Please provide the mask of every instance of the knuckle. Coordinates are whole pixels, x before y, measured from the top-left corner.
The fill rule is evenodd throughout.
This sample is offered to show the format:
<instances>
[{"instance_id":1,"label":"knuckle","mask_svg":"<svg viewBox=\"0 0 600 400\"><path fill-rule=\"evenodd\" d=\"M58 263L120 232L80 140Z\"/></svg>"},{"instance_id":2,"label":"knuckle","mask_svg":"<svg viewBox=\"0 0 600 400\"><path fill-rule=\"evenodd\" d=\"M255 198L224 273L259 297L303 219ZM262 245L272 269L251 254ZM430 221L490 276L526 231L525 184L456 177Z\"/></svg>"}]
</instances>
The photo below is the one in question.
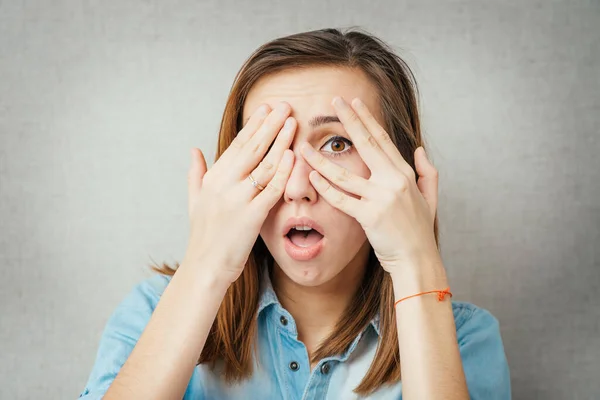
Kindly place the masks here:
<instances>
[{"instance_id":1,"label":"knuckle","mask_svg":"<svg viewBox=\"0 0 600 400\"><path fill-rule=\"evenodd\" d=\"M343 207L346 201L346 196L345 196L341 193L338 192L334 198L334 202L336 206Z\"/></svg>"},{"instance_id":2,"label":"knuckle","mask_svg":"<svg viewBox=\"0 0 600 400\"><path fill-rule=\"evenodd\" d=\"M278 170L268 184L266 185L265 190L269 190L271 192L275 195L280 193L283 189L285 182L285 175L283 171L282 170Z\"/></svg>"},{"instance_id":3,"label":"knuckle","mask_svg":"<svg viewBox=\"0 0 600 400\"><path fill-rule=\"evenodd\" d=\"M273 178L266 187L265 190L269 190L272 194L279 194L281 191L281 184L279 179Z\"/></svg>"},{"instance_id":4,"label":"knuckle","mask_svg":"<svg viewBox=\"0 0 600 400\"><path fill-rule=\"evenodd\" d=\"M348 117L349 121L353 123L356 123L361 120L355 112L351 112Z\"/></svg>"},{"instance_id":5,"label":"knuckle","mask_svg":"<svg viewBox=\"0 0 600 400\"><path fill-rule=\"evenodd\" d=\"M347 182L351 181L352 177L352 176L349 171L345 168L342 168L340 172L337 174L336 179L337 181L342 182Z\"/></svg>"},{"instance_id":6,"label":"knuckle","mask_svg":"<svg viewBox=\"0 0 600 400\"><path fill-rule=\"evenodd\" d=\"M318 155L316 158L315 163L316 161L317 166L322 167L324 167L327 163L327 162L326 158L321 155Z\"/></svg>"},{"instance_id":7,"label":"knuckle","mask_svg":"<svg viewBox=\"0 0 600 400\"><path fill-rule=\"evenodd\" d=\"M401 194L406 192L409 186L409 182L407 177L403 175L397 180L396 185L396 191Z\"/></svg>"},{"instance_id":8,"label":"knuckle","mask_svg":"<svg viewBox=\"0 0 600 400\"><path fill-rule=\"evenodd\" d=\"M274 164L270 162L270 160L266 158L259 163L259 167L268 172L272 170L274 168Z\"/></svg>"},{"instance_id":9,"label":"knuckle","mask_svg":"<svg viewBox=\"0 0 600 400\"><path fill-rule=\"evenodd\" d=\"M253 141L251 144L250 150L252 154L256 154L261 152L264 147L264 144L259 141Z\"/></svg>"},{"instance_id":10,"label":"knuckle","mask_svg":"<svg viewBox=\"0 0 600 400\"><path fill-rule=\"evenodd\" d=\"M380 130L379 132L379 136L382 140L385 143L391 145L393 144L393 141L390 135L384 130Z\"/></svg>"},{"instance_id":11,"label":"knuckle","mask_svg":"<svg viewBox=\"0 0 600 400\"><path fill-rule=\"evenodd\" d=\"M324 193L326 197L327 196L331 193L330 195L335 206L340 206L340 207L344 205L346 199L344 195L340 192L336 190L330 185L329 185L324 189Z\"/></svg>"},{"instance_id":12,"label":"knuckle","mask_svg":"<svg viewBox=\"0 0 600 400\"><path fill-rule=\"evenodd\" d=\"M378 146L378 144L376 138L372 135L368 134L366 140L367 143L373 148L377 148Z\"/></svg>"},{"instance_id":13,"label":"knuckle","mask_svg":"<svg viewBox=\"0 0 600 400\"><path fill-rule=\"evenodd\" d=\"M234 149L239 150L243 147L243 143L242 143L240 138L238 137L237 137L231 142L230 147Z\"/></svg>"}]
</instances>

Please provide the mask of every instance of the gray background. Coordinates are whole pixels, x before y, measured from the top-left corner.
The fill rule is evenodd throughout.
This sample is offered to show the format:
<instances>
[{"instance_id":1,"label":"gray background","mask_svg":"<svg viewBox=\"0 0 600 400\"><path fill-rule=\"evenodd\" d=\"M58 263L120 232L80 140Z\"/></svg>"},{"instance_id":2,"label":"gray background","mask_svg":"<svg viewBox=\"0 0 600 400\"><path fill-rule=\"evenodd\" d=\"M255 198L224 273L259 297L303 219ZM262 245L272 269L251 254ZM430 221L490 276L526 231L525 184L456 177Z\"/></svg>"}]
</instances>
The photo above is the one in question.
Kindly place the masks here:
<instances>
[{"instance_id":1,"label":"gray background","mask_svg":"<svg viewBox=\"0 0 600 400\"><path fill-rule=\"evenodd\" d=\"M0 1L0 264L3 272L0 281L0 399L77 398L92 367L101 330L111 312L135 283L150 275L146 266L151 262L180 260L186 247L188 230L186 177L191 145L203 149L212 165L221 113L233 78L244 59L259 45L278 36L325 27L361 26L391 43L413 68L420 84L424 127L431 155L441 174L439 207L442 252L456 298L488 308L500 321L516 399L600 399L600 163L597 154L600 149L600 3L593 1L316 1L276 2L190 1Z\"/></svg>"}]
</instances>

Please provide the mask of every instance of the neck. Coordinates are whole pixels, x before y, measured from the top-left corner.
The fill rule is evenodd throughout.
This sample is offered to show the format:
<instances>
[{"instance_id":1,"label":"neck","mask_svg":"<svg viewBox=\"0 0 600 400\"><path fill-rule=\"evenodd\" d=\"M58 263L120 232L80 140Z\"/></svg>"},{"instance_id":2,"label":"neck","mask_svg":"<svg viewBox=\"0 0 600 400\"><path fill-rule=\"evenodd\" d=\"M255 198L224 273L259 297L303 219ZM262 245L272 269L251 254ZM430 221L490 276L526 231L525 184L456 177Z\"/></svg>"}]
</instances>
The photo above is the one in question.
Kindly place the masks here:
<instances>
[{"instance_id":1,"label":"neck","mask_svg":"<svg viewBox=\"0 0 600 400\"><path fill-rule=\"evenodd\" d=\"M314 287L309 287L298 285L287 277L276 263L274 263L272 278L273 287L282 306L293 316L298 332L298 340L304 342L310 357L321 341L328 337L352 300L363 279L370 247L367 242L366 251L361 250L345 268L331 280L321 285Z\"/></svg>"}]
</instances>

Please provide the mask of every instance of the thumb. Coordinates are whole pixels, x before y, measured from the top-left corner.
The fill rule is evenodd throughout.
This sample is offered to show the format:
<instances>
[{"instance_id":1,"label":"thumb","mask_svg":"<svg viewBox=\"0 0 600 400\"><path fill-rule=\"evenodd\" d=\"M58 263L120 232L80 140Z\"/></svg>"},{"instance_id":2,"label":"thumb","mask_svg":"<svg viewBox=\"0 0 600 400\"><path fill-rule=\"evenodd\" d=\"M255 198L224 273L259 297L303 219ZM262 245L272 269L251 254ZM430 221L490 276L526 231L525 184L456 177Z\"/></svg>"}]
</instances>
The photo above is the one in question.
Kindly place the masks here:
<instances>
[{"instance_id":1,"label":"thumb","mask_svg":"<svg viewBox=\"0 0 600 400\"><path fill-rule=\"evenodd\" d=\"M418 175L417 185L419 190L429 206L432 217L435 219L437 209L438 197L438 171L429 160L423 147L419 146L415 152L415 165Z\"/></svg>"},{"instance_id":2,"label":"thumb","mask_svg":"<svg viewBox=\"0 0 600 400\"><path fill-rule=\"evenodd\" d=\"M196 148L191 148L190 152L191 156L191 164L188 173L188 186L190 193L199 191L202 185L203 178L207 171L207 167L205 159L203 154L201 150Z\"/></svg>"}]
</instances>

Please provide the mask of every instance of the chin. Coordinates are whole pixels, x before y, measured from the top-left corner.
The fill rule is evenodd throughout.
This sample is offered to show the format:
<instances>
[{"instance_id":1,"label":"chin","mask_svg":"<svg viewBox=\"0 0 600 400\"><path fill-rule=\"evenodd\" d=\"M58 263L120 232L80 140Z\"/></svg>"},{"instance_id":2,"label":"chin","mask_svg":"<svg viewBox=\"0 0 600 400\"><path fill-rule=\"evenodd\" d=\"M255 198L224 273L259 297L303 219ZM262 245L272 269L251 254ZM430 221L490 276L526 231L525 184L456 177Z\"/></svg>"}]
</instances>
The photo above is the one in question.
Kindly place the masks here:
<instances>
[{"instance_id":1,"label":"chin","mask_svg":"<svg viewBox=\"0 0 600 400\"><path fill-rule=\"evenodd\" d=\"M317 287L329 281L335 275L330 269L332 263L317 262L319 261L309 262L305 262L299 263L293 260L288 260L288 264L276 262L283 273L289 279L298 285L308 287Z\"/></svg>"}]
</instances>

